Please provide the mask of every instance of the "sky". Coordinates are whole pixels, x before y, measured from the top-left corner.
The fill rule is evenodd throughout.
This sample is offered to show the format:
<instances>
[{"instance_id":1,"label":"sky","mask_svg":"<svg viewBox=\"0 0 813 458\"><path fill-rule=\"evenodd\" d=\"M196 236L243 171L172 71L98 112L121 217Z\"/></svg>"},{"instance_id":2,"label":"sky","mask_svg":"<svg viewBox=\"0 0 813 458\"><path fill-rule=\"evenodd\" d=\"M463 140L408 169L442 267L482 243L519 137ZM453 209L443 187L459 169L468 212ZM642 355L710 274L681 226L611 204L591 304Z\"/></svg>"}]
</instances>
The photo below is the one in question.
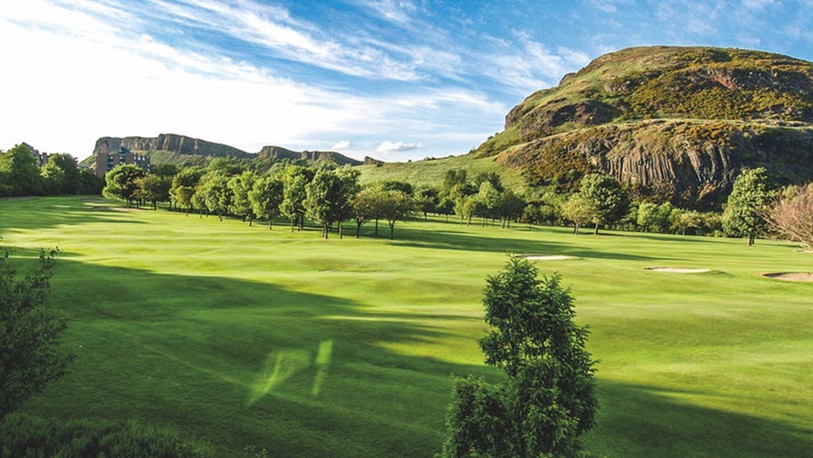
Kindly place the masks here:
<instances>
[{"instance_id":1,"label":"sky","mask_svg":"<svg viewBox=\"0 0 813 458\"><path fill-rule=\"evenodd\" d=\"M489 1L479 0L341 0L331 1L279 0L1 0L0 5L0 150L24 141L45 152L68 152L81 159L91 154L97 137L152 136L174 132L255 152L270 144L297 150L333 150L360 159L367 156L390 162L464 154L503 128L505 114L534 91L555 86L566 73L576 71L604 53L632 46L661 45L696 45L759 49L813 61L813 0L650 0Z\"/></svg>"}]
</instances>

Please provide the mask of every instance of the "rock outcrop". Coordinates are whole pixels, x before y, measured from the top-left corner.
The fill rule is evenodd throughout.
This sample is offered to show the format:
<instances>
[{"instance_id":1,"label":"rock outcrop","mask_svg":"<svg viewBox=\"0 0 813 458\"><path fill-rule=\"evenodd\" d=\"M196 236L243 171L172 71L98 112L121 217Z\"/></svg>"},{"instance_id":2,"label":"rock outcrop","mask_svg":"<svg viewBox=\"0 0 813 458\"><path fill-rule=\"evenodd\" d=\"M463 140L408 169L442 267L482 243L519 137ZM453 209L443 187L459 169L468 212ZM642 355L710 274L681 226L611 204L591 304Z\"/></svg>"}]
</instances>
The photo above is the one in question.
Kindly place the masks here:
<instances>
[{"instance_id":1,"label":"rock outcrop","mask_svg":"<svg viewBox=\"0 0 813 458\"><path fill-rule=\"evenodd\" d=\"M499 161L522 170L530 182L573 187L584 173L595 171L611 174L630 186L639 198L671 202L691 208L719 208L741 168L765 166L774 178L783 183L811 181L813 173L813 63L784 56L755 51L708 48L649 47L627 49L599 57L577 73L566 75L557 87L536 92L507 114L505 130L480 146L475 154L495 157Z\"/></svg>"},{"instance_id":2,"label":"rock outcrop","mask_svg":"<svg viewBox=\"0 0 813 458\"><path fill-rule=\"evenodd\" d=\"M123 148L133 152L140 151L165 151L178 154L217 157L223 157L227 156L239 158L248 158L254 155L227 145L210 142L203 140L175 134L161 134L157 137L103 137L97 140L94 150L94 156L100 153L116 152Z\"/></svg>"},{"instance_id":3,"label":"rock outcrop","mask_svg":"<svg viewBox=\"0 0 813 458\"><path fill-rule=\"evenodd\" d=\"M274 160L300 160L310 162L323 162L332 163L338 165L361 165L363 162L332 151L303 151L299 152L290 150L277 146L264 146L258 154L259 158L268 158Z\"/></svg>"}]
</instances>

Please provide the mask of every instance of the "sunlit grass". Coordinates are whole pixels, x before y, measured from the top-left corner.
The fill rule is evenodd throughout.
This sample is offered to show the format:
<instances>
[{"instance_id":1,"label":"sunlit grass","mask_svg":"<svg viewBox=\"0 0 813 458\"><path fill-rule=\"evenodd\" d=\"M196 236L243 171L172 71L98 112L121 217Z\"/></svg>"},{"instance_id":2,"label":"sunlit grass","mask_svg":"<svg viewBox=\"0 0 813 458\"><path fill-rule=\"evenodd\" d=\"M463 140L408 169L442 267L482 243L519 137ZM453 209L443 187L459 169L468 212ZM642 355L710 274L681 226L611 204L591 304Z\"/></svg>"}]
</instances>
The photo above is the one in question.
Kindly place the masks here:
<instances>
[{"instance_id":1,"label":"sunlit grass","mask_svg":"<svg viewBox=\"0 0 813 458\"><path fill-rule=\"evenodd\" d=\"M492 378L499 373L483 366L477 340L485 331L480 303L485 277L501 269L508 253L574 256L574 260L536 261L543 274L560 273L575 297L579 322L592 328L588 348L598 360L599 424L585 441L592 454L612 456L802 456L813 448L813 285L763 278L760 272L813 271L813 256L787 244L760 240L753 248L738 240L623 233L573 236L567 228L528 228L468 227L439 220L405 222L396 226L396 239L373 238L367 226L363 238L320 239L317 231L290 232L284 223L273 228L159 210L116 211L108 201L67 199L0 200L0 234L5 245L16 246L15 258L35 256L39 247L59 246L62 252L53 284L52 302L71 317L65 341L78 356L67 375L25 406L29 413L66 418L136 419L144 423L177 429L214 444L219 455L241 455L248 446L283 456L430 456L440 449L452 375L473 373ZM644 270L653 266L714 270L708 273L680 274Z\"/></svg>"}]
</instances>

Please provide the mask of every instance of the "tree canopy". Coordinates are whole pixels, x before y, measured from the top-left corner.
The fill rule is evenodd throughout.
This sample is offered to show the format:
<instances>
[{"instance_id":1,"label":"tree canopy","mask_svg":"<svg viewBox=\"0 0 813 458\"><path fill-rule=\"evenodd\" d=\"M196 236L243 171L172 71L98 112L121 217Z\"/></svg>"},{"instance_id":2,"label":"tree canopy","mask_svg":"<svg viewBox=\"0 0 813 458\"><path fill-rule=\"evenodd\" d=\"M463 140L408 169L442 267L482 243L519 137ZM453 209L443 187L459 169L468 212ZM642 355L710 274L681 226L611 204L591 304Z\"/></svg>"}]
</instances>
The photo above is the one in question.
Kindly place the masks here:
<instances>
[{"instance_id":1,"label":"tree canopy","mask_svg":"<svg viewBox=\"0 0 813 458\"><path fill-rule=\"evenodd\" d=\"M757 235L766 228L767 222L764 216L764 212L772 200L775 193L769 181L766 169L761 168L743 170L734 183L732 191L727 200L723 214L723 226L727 234L734 236L747 237L749 246L753 244Z\"/></svg>"},{"instance_id":2,"label":"tree canopy","mask_svg":"<svg viewBox=\"0 0 813 458\"><path fill-rule=\"evenodd\" d=\"M508 456L525 457L548 456L575 456L580 448L578 437L594 426L594 419L597 403L593 393L594 362L585 348L588 331L574 323L575 313L570 293L561 287L559 276L537 278L537 269L526 259L512 258L498 275L489 277L484 295L485 321L492 329L480 342L487 364L501 369L508 375L505 380L493 385L474 378L459 379L455 382L447 416L447 436L442 455L450 457L477 456Z\"/></svg>"}]
</instances>

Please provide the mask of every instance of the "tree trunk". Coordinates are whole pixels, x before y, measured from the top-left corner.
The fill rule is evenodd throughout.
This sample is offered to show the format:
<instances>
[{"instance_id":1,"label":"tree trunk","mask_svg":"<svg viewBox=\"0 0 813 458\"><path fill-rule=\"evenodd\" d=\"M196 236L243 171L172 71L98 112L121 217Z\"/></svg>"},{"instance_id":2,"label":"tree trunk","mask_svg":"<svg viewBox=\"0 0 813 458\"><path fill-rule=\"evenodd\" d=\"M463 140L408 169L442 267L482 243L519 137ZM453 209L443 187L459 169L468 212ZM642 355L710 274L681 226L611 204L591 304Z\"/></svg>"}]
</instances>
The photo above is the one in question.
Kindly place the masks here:
<instances>
[{"instance_id":1,"label":"tree trunk","mask_svg":"<svg viewBox=\"0 0 813 458\"><path fill-rule=\"evenodd\" d=\"M357 221L357 225L356 236L357 239L360 238L360 232L362 224L362 223Z\"/></svg>"},{"instance_id":2,"label":"tree trunk","mask_svg":"<svg viewBox=\"0 0 813 458\"><path fill-rule=\"evenodd\" d=\"M754 244L755 239L755 235L751 234L749 237L748 245L751 246Z\"/></svg>"},{"instance_id":3,"label":"tree trunk","mask_svg":"<svg viewBox=\"0 0 813 458\"><path fill-rule=\"evenodd\" d=\"M253 223L253 216L251 215L250 214L248 218L249 220L249 226L252 227Z\"/></svg>"},{"instance_id":4,"label":"tree trunk","mask_svg":"<svg viewBox=\"0 0 813 458\"><path fill-rule=\"evenodd\" d=\"M377 217L375 220L375 230L374 235L377 237L379 234L378 229L378 225L379 221Z\"/></svg>"},{"instance_id":5,"label":"tree trunk","mask_svg":"<svg viewBox=\"0 0 813 458\"><path fill-rule=\"evenodd\" d=\"M340 240L343 239L343 223L341 220L338 224L338 228Z\"/></svg>"},{"instance_id":6,"label":"tree trunk","mask_svg":"<svg viewBox=\"0 0 813 458\"><path fill-rule=\"evenodd\" d=\"M390 231L390 239L393 239L394 237L394 228L396 221L392 221L389 223Z\"/></svg>"},{"instance_id":7,"label":"tree trunk","mask_svg":"<svg viewBox=\"0 0 813 458\"><path fill-rule=\"evenodd\" d=\"M272 219L269 215L268 222L269 231L270 230L272 230Z\"/></svg>"},{"instance_id":8,"label":"tree trunk","mask_svg":"<svg viewBox=\"0 0 813 458\"><path fill-rule=\"evenodd\" d=\"M579 225L578 223L574 222L574 228L573 233L574 235L578 235Z\"/></svg>"},{"instance_id":9,"label":"tree trunk","mask_svg":"<svg viewBox=\"0 0 813 458\"><path fill-rule=\"evenodd\" d=\"M599 233L599 223L597 223L595 224L594 235L598 235Z\"/></svg>"}]
</instances>

